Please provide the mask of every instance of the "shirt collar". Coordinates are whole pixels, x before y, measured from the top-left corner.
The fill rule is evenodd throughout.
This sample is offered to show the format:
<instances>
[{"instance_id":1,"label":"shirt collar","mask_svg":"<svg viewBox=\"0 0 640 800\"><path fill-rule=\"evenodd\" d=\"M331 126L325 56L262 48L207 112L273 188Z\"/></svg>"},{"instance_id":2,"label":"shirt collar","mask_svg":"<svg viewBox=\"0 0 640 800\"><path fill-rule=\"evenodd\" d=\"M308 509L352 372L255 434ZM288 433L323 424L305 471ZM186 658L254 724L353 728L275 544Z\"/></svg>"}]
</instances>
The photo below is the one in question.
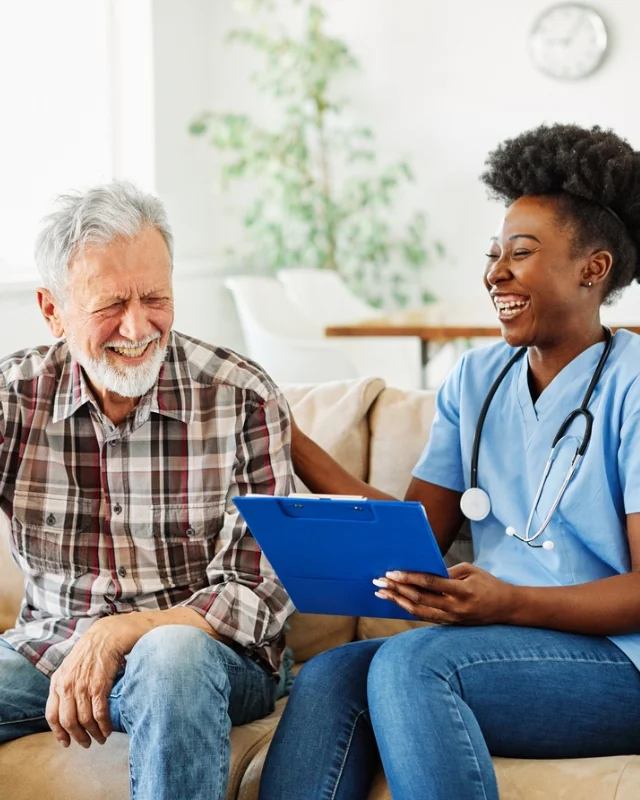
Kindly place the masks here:
<instances>
[{"instance_id":1,"label":"shirt collar","mask_svg":"<svg viewBox=\"0 0 640 800\"><path fill-rule=\"evenodd\" d=\"M154 389L147 396L151 405L151 411L190 424L194 417L194 396L192 382L187 355L181 343L172 330L167 347L167 354ZM72 356L67 346L66 357L63 362L54 400L52 419L54 423L68 418L86 403L96 403L83 371L79 364Z\"/></svg>"},{"instance_id":2,"label":"shirt collar","mask_svg":"<svg viewBox=\"0 0 640 800\"><path fill-rule=\"evenodd\" d=\"M80 366L73 358L66 344L66 357L62 363L62 367L54 399L53 413L52 417L54 423L68 418L88 402L92 402L93 398Z\"/></svg>"},{"instance_id":3,"label":"shirt collar","mask_svg":"<svg viewBox=\"0 0 640 800\"><path fill-rule=\"evenodd\" d=\"M193 422L195 412L193 379L191 375L190 366L185 349L178 336L172 331L170 335L167 347L167 356L162 366L151 403L151 410L161 415L181 421L188 425Z\"/></svg>"}]
</instances>

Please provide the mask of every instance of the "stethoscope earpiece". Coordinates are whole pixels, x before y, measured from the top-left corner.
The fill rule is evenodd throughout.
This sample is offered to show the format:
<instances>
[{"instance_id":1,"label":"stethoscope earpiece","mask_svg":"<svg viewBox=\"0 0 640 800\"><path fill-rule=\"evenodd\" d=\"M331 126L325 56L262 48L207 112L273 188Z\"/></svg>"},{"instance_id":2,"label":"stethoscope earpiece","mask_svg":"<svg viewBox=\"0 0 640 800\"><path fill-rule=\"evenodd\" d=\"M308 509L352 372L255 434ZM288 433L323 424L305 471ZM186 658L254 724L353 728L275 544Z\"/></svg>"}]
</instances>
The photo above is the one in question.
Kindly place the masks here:
<instances>
[{"instance_id":1,"label":"stethoscope earpiece","mask_svg":"<svg viewBox=\"0 0 640 800\"><path fill-rule=\"evenodd\" d=\"M518 536L516 530L513 526L508 526L505 530L505 534L510 537L515 537L519 540L527 544L532 547L540 547L546 550L550 550L554 549L554 544L552 540L548 540L544 541L541 545L533 544L533 539L528 539Z\"/></svg>"}]
</instances>

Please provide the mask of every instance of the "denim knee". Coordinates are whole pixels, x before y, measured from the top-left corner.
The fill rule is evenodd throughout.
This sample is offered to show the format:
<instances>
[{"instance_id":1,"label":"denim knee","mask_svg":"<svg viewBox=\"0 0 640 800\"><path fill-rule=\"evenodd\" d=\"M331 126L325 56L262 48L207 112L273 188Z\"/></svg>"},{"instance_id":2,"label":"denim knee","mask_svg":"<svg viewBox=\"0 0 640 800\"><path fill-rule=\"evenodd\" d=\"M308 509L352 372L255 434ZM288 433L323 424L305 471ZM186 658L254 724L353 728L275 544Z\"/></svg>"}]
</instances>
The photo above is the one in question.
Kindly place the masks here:
<instances>
[{"instance_id":1,"label":"denim knee","mask_svg":"<svg viewBox=\"0 0 640 800\"><path fill-rule=\"evenodd\" d=\"M370 696L378 691L387 694L405 694L415 689L418 672L422 678L431 676L435 678L443 676L447 671L446 664L449 660L447 656L448 648L440 636L441 630L436 626L412 630L390 637L378 651L374 657L369 670L368 681L368 692Z\"/></svg>"},{"instance_id":2,"label":"denim knee","mask_svg":"<svg viewBox=\"0 0 640 800\"><path fill-rule=\"evenodd\" d=\"M329 650L315 656L305 663L294 680L292 692L298 698L302 695L307 695L311 693L315 695L324 694L330 695L336 689L339 682L339 673L338 664L340 659L336 657L336 650Z\"/></svg>"},{"instance_id":3,"label":"denim knee","mask_svg":"<svg viewBox=\"0 0 640 800\"><path fill-rule=\"evenodd\" d=\"M204 674L210 679L218 675L226 680L226 671L219 648L225 647L203 631L189 625L168 625L158 627L143 635L133 648L127 659L126 672L130 678L137 672L143 673L146 685L150 687L157 683L165 684L167 680L173 683L178 679L183 683L192 679L196 682L201 682Z\"/></svg>"}]
</instances>

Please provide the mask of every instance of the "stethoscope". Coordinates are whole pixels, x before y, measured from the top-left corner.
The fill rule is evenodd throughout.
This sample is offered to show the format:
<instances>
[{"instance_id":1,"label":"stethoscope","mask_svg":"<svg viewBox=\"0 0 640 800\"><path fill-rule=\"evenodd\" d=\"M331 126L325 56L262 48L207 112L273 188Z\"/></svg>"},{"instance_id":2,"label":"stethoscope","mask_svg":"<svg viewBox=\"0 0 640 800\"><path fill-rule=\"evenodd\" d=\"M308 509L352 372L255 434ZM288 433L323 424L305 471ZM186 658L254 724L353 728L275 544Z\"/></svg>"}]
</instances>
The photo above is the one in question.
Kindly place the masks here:
<instances>
[{"instance_id":1,"label":"stethoscope","mask_svg":"<svg viewBox=\"0 0 640 800\"><path fill-rule=\"evenodd\" d=\"M605 347L580 406L569 414L560 427L553 441L551 452L547 461L528 519L524 535L520 536L513 526L507 526L505 533L532 547L540 547L548 550L553 549L554 544L550 539L541 544L533 544L546 529L565 492L569 483L588 447L591 437L593 422L593 414L587 408L611 350L613 338L610 328L603 326L605 334ZM491 388L481 409L476 428L471 460L470 488L463 493L460 504L464 515L472 521L480 521L487 517L491 509L491 502L487 492L478 487L478 465L481 436L486 416L494 396L511 367L527 352L527 348L523 347L515 353L500 373ZM558 448L568 438L567 431L577 417L583 417L585 421L585 428L582 438L571 461L567 474L553 503L540 527L534 534L530 536L533 519Z\"/></svg>"}]
</instances>

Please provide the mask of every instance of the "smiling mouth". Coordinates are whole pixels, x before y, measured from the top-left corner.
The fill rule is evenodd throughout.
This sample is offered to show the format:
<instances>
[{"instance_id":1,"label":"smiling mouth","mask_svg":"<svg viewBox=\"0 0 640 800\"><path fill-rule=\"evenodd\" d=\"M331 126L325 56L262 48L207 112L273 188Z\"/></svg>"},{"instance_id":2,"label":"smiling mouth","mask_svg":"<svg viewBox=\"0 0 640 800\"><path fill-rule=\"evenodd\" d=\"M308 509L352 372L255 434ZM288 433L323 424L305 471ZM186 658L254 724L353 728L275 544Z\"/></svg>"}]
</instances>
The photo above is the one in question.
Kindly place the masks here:
<instances>
[{"instance_id":1,"label":"smiling mouth","mask_svg":"<svg viewBox=\"0 0 640 800\"><path fill-rule=\"evenodd\" d=\"M107 349L122 357L134 360L142 357L155 342L150 342L145 345L137 347L108 347Z\"/></svg>"},{"instance_id":2,"label":"smiling mouth","mask_svg":"<svg viewBox=\"0 0 640 800\"><path fill-rule=\"evenodd\" d=\"M498 313L498 317L500 321L509 321L522 314L529 306L529 299L520 298L520 299L503 300L499 298L494 298L494 304Z\"/></svg>"}]
</instances>

